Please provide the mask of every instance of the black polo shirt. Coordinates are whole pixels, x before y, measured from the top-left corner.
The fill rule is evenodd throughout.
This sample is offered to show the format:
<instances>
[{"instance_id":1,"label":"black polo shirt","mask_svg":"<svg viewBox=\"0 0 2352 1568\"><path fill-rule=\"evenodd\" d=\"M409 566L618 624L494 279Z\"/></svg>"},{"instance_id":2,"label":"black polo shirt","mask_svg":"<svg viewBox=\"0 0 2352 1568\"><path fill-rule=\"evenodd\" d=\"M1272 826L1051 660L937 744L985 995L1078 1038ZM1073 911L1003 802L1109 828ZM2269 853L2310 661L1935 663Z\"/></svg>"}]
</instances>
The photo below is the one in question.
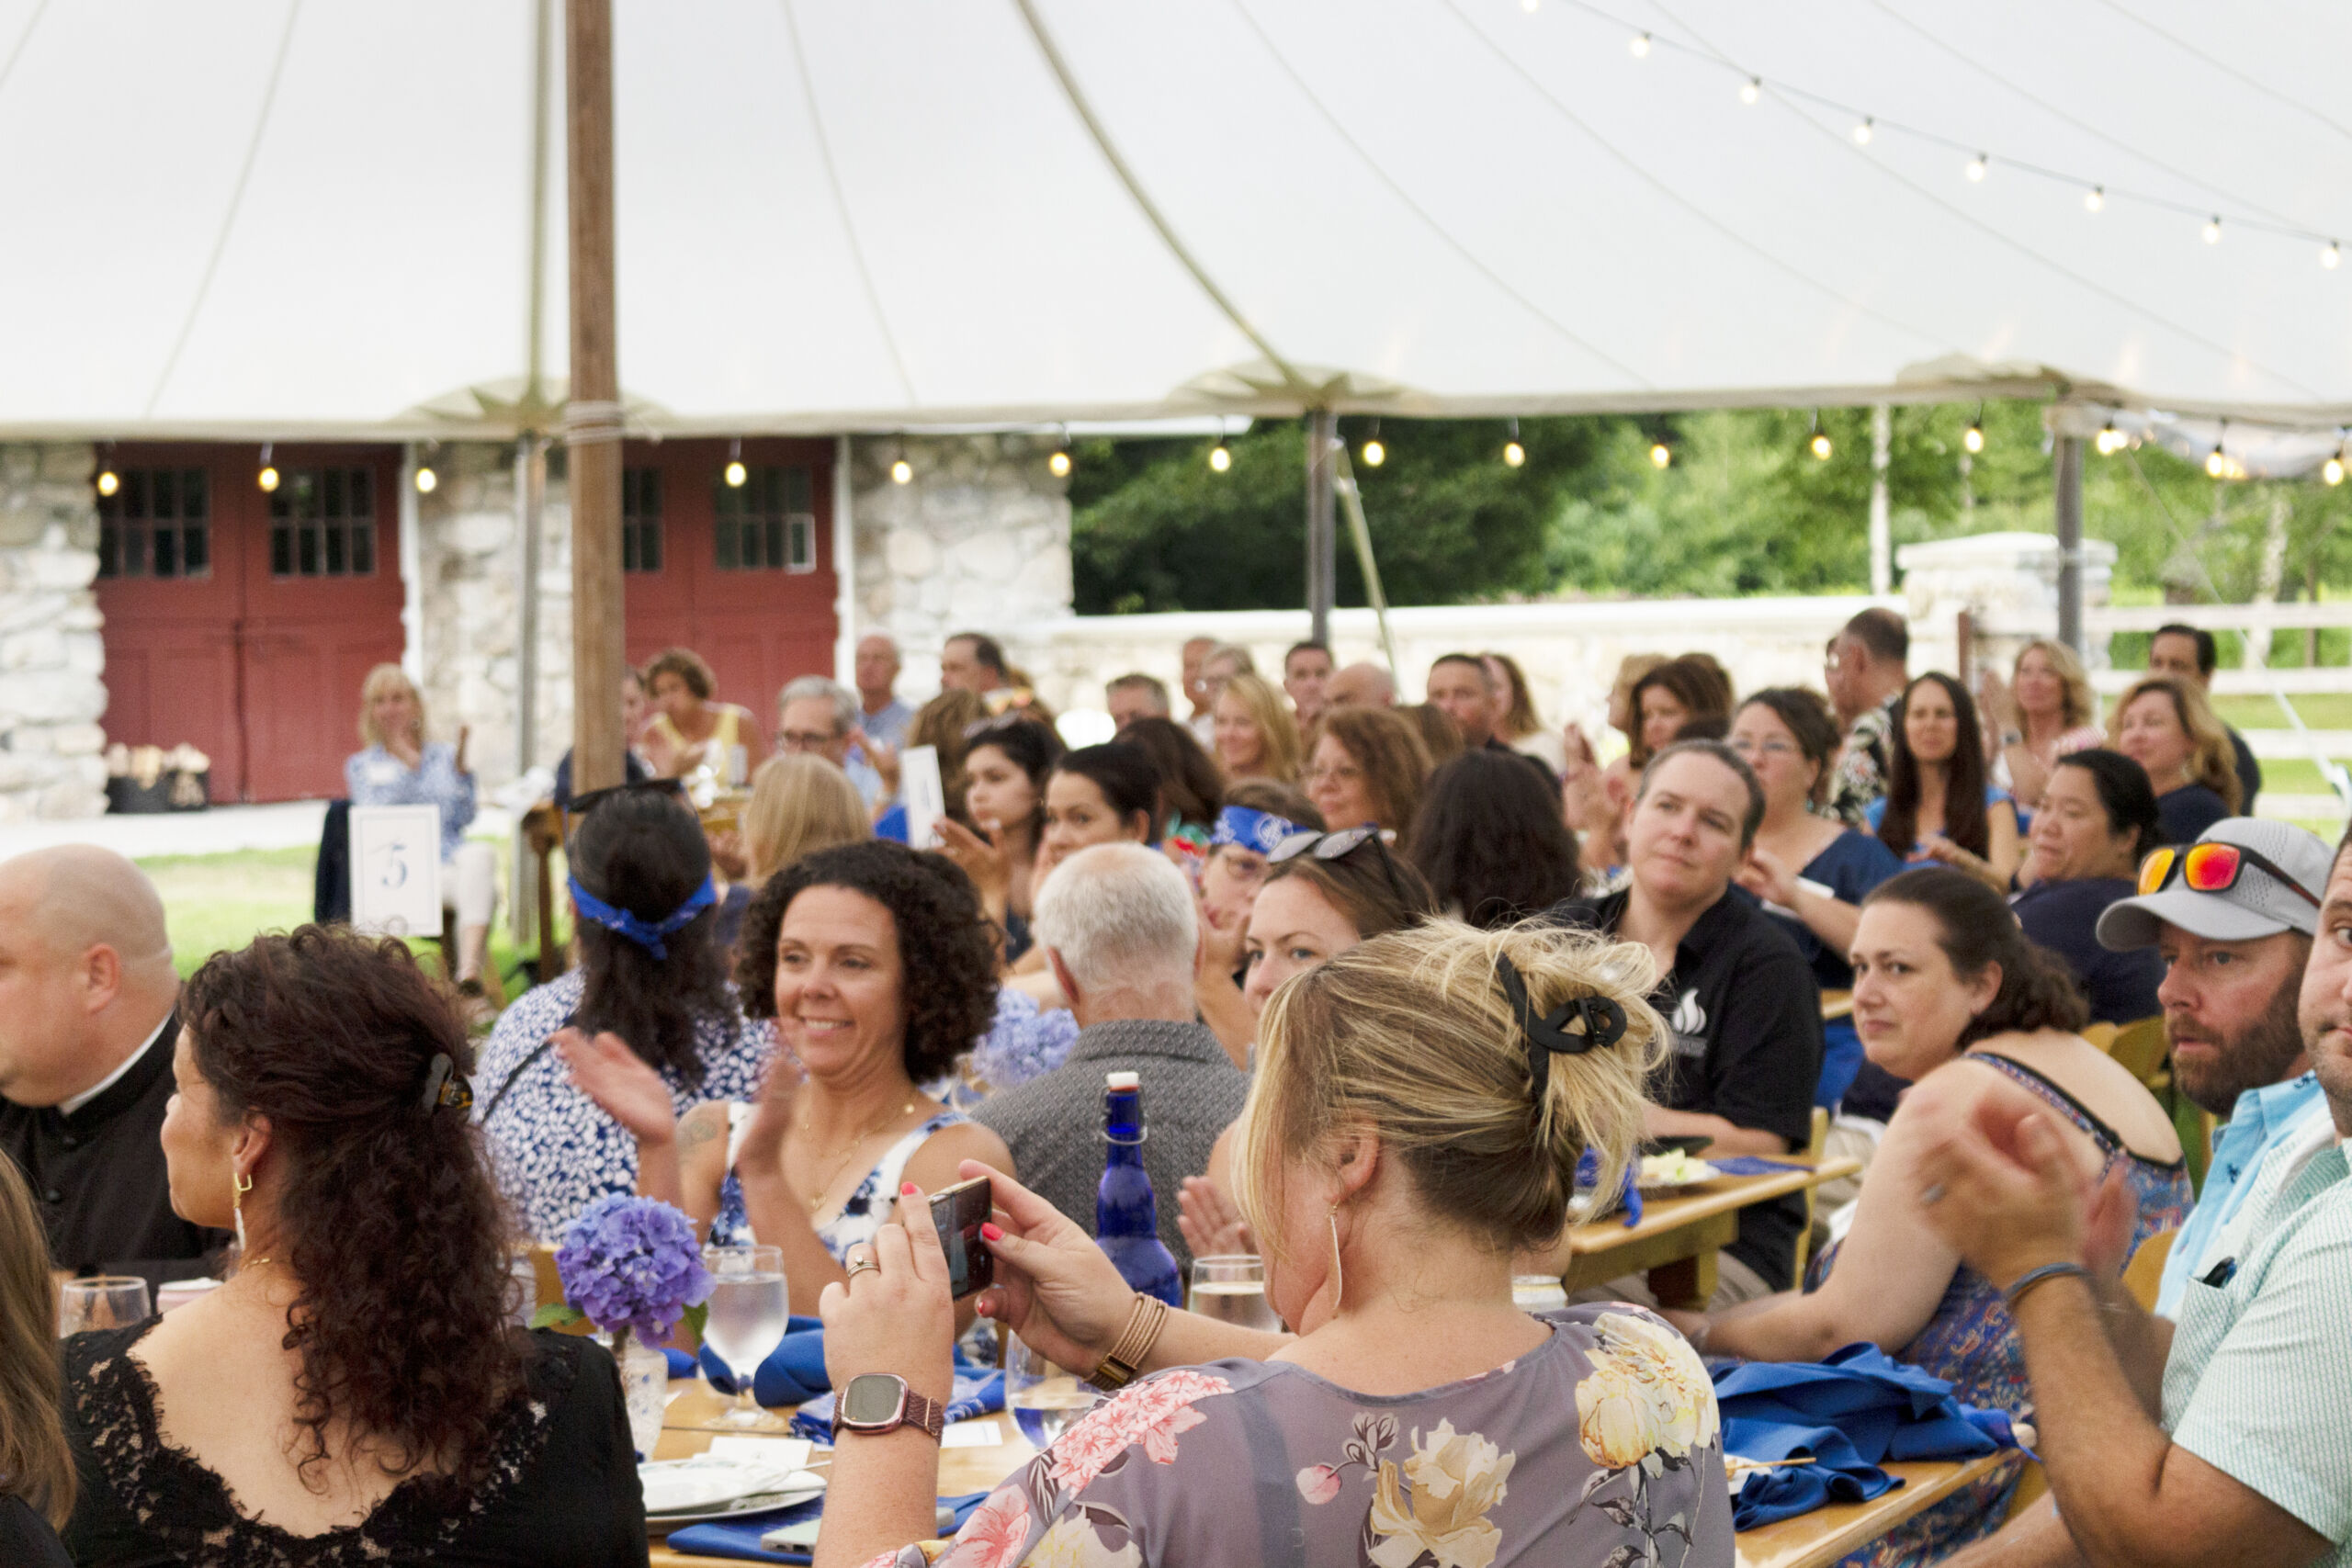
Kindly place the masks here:
<instances>
[{"instance_id":1,"label":"black polo shirt","mask_svg":"<svg viewBox=\"0 0 2352 1568\"><path fill-rule=\"evenodd\" d=\"M136 1274L151 1283L205 1275L229 1239L227 1234L190 1224L173 1213L159 1129L175 1086L172 1066L177 1027L175 1016L120 1079L69 1115L53 1106L28 1107L0 1099L0 1146L23 1172L46 1230L53 1266L73 1274Z\"/></svg>"},{"instance_id":2,"label":"black polo shirt","mask_svg":"<svg viewBox=\"0 0 2352 1568\"><path fill-rule=\"evenodd\" d=\"M1701 916L1679 944L1676 964L1649 999L1669 1026L1669 1056L1649 1085L1650 1099L1662 1108L1719 1116L1737 1126L1778 1134L1794 1153L1806 1147L1824 1049L1818 986L1796 943L1744 891L1733 886ZM1802 1196L1792 1195L1741 1210L1739 1237L1726 1249L1777 1289L1789 1288L1796 1237L1805 1222ZM1570 900L1555 907L1552 917L1566 924L1615 935L1631 895L1628 888L1595 900Z\"/></svg>"}]
</instances>

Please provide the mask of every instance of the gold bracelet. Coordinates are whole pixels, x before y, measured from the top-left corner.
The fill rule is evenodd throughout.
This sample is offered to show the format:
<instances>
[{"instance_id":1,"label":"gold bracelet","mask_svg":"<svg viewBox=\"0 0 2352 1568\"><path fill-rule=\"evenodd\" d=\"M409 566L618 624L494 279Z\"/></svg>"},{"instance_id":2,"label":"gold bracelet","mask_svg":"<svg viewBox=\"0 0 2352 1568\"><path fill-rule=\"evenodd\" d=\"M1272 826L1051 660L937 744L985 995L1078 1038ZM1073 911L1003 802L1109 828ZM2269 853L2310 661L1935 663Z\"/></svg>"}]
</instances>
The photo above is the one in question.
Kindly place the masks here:
<instances>
[{"instance_id":1,"label":"gold bracelet","mask_svg":"<svg viewBox=\"0 0 2352 1568\"><path fill-rule=\"evenodd\" d=\"M1138 1369L1159 1335L1169 1310L1166 1303L1136 1292L1128 1319L1117 1340L1087 1381L1105 1392L1116 1392L1134 1380Z\"/></svg>"}]
</instances>

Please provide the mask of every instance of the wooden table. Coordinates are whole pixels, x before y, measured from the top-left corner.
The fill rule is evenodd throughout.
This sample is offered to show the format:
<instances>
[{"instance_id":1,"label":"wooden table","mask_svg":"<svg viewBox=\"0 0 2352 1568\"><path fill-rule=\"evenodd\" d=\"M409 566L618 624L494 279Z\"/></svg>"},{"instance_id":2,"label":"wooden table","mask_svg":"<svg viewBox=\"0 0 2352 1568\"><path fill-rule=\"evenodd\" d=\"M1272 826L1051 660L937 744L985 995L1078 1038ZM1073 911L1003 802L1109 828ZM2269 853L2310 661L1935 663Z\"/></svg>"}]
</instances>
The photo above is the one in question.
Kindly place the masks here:
<instances>
[{"instance_id":1,"label":"wooden table","mask_svg":"<svg viewBox=\"0 0 2352 1568\"><path fill-rule=\"evenodd\" d=\"M1897 1462L1883 1467L1905 1483L1867 1502L1835 1505L1737 1535L1736 1547L1738 1568L1826 1568L1987 1473L2011 1456L2007 1450L1970 1461Z\"/></svg>"},{"instance_id":2,"label":"wooden table","mask_svg":"<svg viewBox=\"0 0 2352 1568\"><path fill-rule=\"evenodd\" d=\"M1036 1451L1021 1434L1009 1410L980 1418L995 1422L1005 1440L993 1447L943 1448L939 1456L938 1495L954 1496L990 1490L1027 1461ZM712 1437L729 1429L709 1424L733 1404L699 1379L678 1379L671 1382L672 1398L654 1457L664 1460L687 1458L707 1450ZM650 1549L652 1568L705 1568L719 1559L672 1552L658 1539ZM809 1467L822 1472L830 1458L821 1448ZM773 1413L787 1422L792 1411L782 1408Z\"/></svg>"},{"instance_id":3,"label":"wooden table","mask_svg":"<svg viewBox=\"0 0 2352 1568\"><path fill-rule=\"evenodd\" d=\"M1860 1160L1841 1156L1812 1161L1799 1156L1779 1160L1793 1168L1758 1176L1726 1176L1688 1189L1674 1196L1645 1201L1643 1222L1628 1228L1618 1215L1584 1223L1568 1232L1568 1263L1562 1282L1570 1293L1646 1270L1651 1291L1663 1304L1702 1310L1715 1290L1717 1251L1736 1238L1741 1209L1860 1171Z\"/></svg>"}]
</instances>

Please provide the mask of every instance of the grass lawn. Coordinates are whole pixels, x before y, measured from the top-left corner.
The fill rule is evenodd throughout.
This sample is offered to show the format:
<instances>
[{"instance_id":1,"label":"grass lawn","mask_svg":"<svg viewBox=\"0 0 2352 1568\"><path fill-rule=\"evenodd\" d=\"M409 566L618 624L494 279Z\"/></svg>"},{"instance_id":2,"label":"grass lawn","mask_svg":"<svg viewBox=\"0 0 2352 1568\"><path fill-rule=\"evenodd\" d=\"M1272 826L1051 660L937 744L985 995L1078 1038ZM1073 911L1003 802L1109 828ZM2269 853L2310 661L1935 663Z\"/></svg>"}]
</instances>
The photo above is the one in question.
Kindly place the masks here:
<instances>
[{"instance_id":1,"label":"grass lawn","mask_svg":"<svg viewBox=\"0 0 2352 1568\"><path fill-rule=\"evenodd\" d=\"M209 855L154 857L137 863L155 886L164 902L176 967L184 977L217 951L242 947L261 932L288 931L312 919L315 851L307 847ZM519 977L520 956L514 950L503 917L492 925L492 960L505 980L509 1000L519 995L528 980ZM437 953L437 943L423 939L411 943L420 953Z\"/></svg>"},{"instance_id":2,"label":"grass lawn","mask_svg":"<svg viewBox=\"0 0 2352 1568\"><path fill-rule=\"evenodd\" d=\"M2213 700L2213 706L2223 721L2237 728L2284 729L2291 726L2273 697L2258 694L2221 696ZM2290 698L2305 727L2316 729L2352 729L2352 694L2295 694Z\"/></svg>"}]
</instances>

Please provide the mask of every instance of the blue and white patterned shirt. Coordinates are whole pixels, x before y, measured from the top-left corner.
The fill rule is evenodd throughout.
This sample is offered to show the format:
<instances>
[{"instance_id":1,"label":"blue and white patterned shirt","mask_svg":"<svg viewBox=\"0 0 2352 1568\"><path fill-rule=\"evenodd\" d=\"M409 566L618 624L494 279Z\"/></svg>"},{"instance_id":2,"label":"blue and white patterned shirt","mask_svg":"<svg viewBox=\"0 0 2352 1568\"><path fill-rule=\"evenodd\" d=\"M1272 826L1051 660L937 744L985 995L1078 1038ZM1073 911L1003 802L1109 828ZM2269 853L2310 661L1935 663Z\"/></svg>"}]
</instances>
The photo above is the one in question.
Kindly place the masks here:
<instances>
[{"instance_id":1,"label":"blue and white patterned shirt","mask_svg":"<svg viewBox=\"0 0 2352 1568\"><path fill-rule=\"evenodd\" d=\"M455 748L442 742L423 746L418 767L413 770L380 745L373 745L345 760L346 795L354 806L435 805L440 807L441 854L445 863L454 855L478 810L475 775L457 770Z\"/></svg>"},{"instance_id":2,"label":"blue and white patterned shirt","mask_svg":"<svg viewBox=\"0 0 2352 1568\"><path fill-rule=\"evenodd\" d=\"M569 1067L553 1049L538 1049L575 1012L584 987L584 973L575 969L527 993L501 1015L476 1072L477 1117L482 1121L497 1179L531 1237L556 1242L587 1204L604 1194L635 1190L639 1156L634 1137L571 1082ZM770 1024L742 1018L730 987L728 1013L697 1022L695 1037L704 1074L698 1086L673 1069L661 1070L680 1115L704 1100L737 1101L755 1099L774 1047Z\"/></svg>"}]
</instances>

